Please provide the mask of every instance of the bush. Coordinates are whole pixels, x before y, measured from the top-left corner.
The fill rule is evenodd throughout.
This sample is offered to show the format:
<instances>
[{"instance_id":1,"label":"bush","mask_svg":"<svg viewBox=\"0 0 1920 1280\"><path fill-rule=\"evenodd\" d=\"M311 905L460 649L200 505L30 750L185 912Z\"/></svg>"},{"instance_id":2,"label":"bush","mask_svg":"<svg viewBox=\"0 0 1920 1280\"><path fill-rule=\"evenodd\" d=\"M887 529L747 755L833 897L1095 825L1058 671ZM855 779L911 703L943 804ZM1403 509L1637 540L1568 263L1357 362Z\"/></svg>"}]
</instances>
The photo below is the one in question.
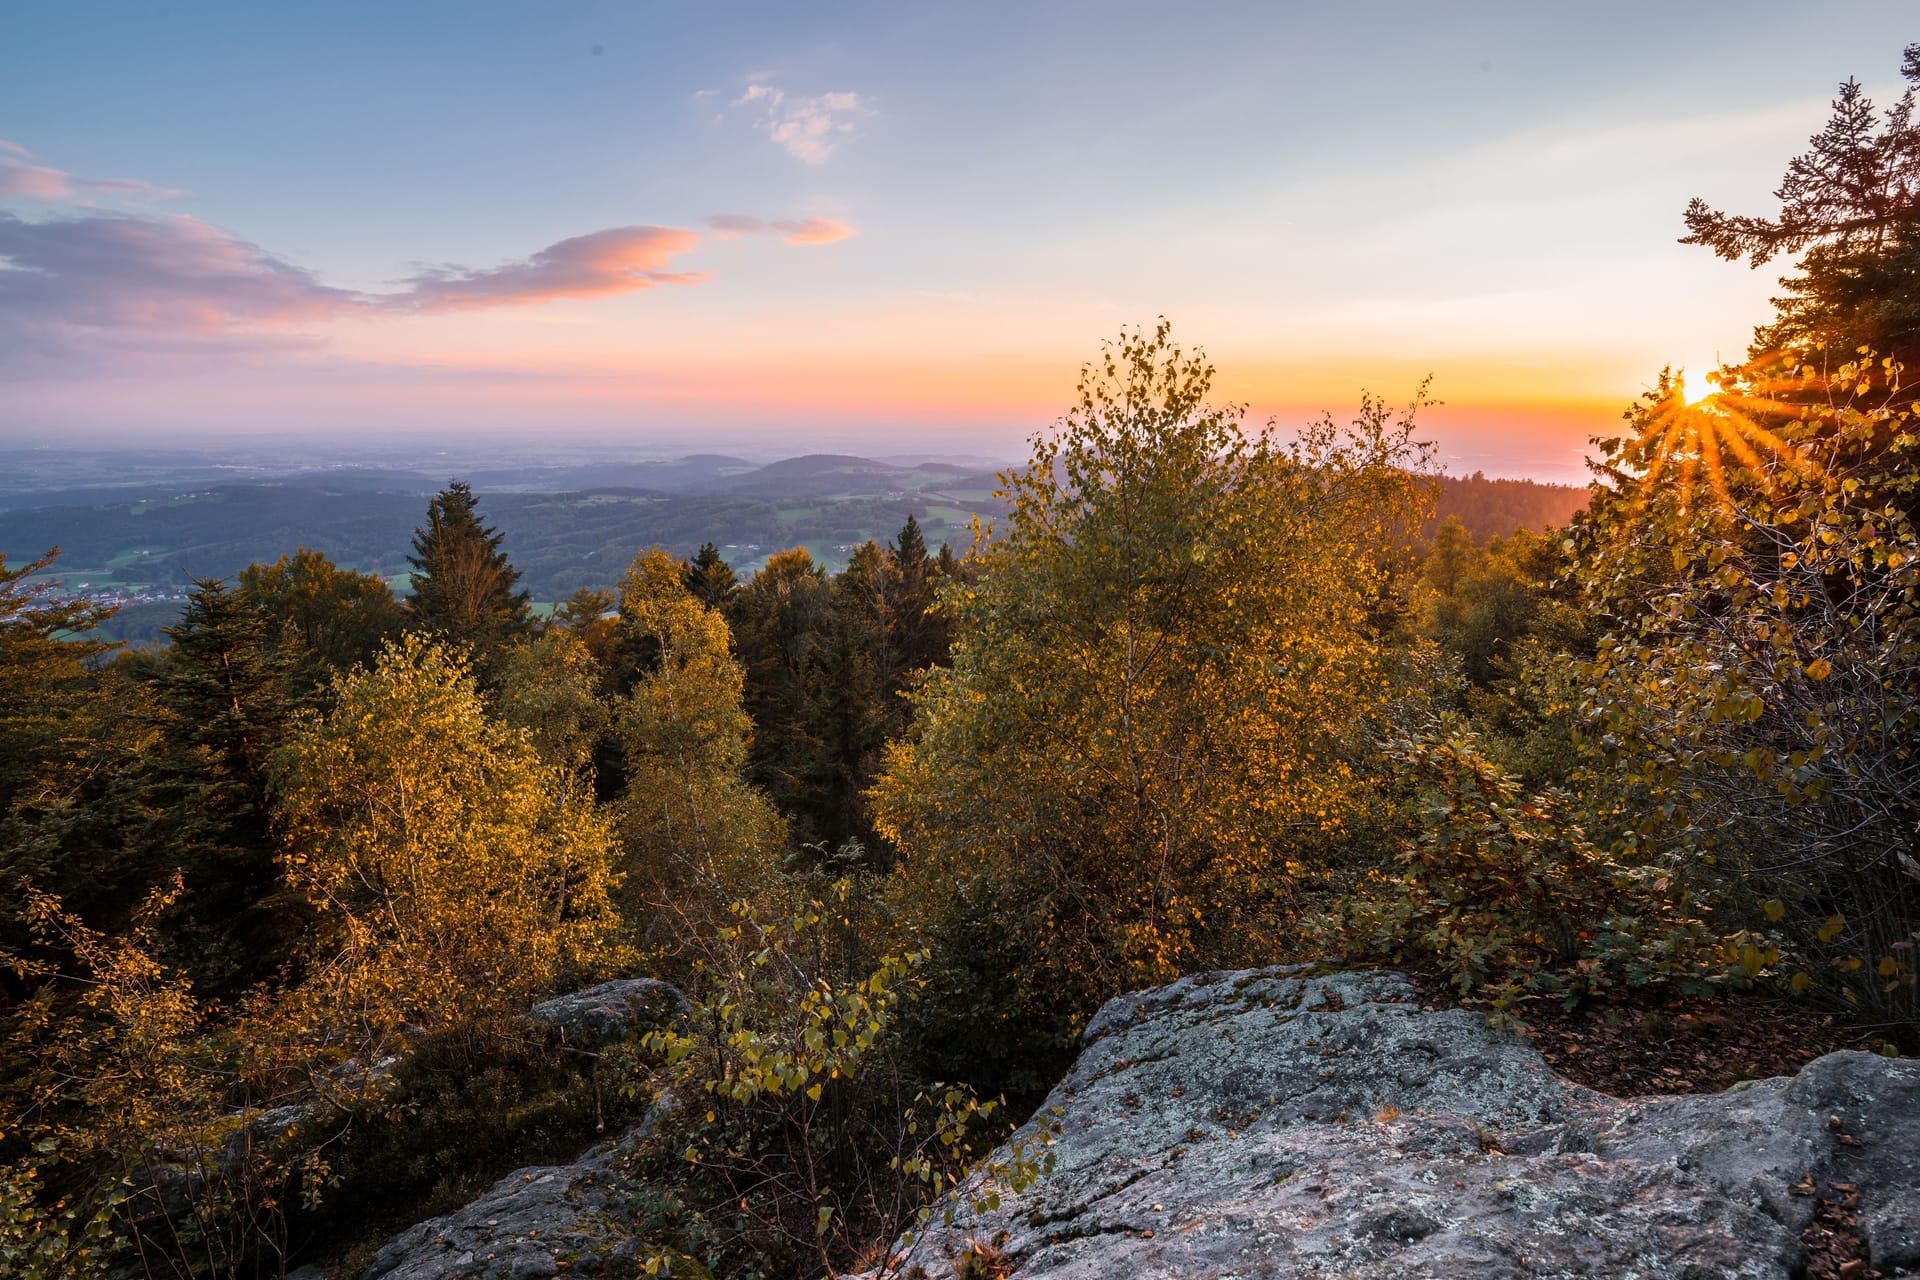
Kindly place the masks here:
<instances>
[{"instance_id":1,"label":"bush","mask_svg":"<svg viewBox=\"0 0 1920 1280\"><path fill-rule=\"evenodd\" d=\"M858 881L844 878L789 919L768 923L743 903L721 938L731 954L706 973L708 988L684 1031L654 1031L645 1041L662 1066L635 1087L675 1101L647 1154L648 1169L663 1188L648 1201L641 1224L653 1242L648 1274L776 1276L895 1266L889 1244L924 1220L938 1196L955 1191L980 1207L996 1206L1002 1189L1021 1189L1050 1164L1048 1128L1014 1145L1008 1158L976 1165L977 1155L1006 1133L999 1101L980 1099L967 1088L925 1082L909 1071L896 1028L896 1012L914 990L921 953L882 954L864 975L844 963L857 949Z\"/></svg>"},{"instance_id":2,"label":"bush","mask_svg":"<svg viewBox=\"0 0 1920 1280\"><path fill-rule=\"evenodd\" d=\"M1604 988L1670 982L1702 987L1741 975L1752 978L1778 959L1778 952L1754 936L1717 930L1709 901L1681 869L1682 858L1662 858L1644 845L1609 847L1590 836L1574 796L1555 787L1528 796L1465 735L1398 743L1394 756L1414 791L1414 811L1394 871L1372 871L1333 915L1330 942L1351 954L1425 959L1437 965L1463 993L1490 997L1502 1011L1527 994L1556 994L1570 1003Z\"/></svg>"}]
</instances>

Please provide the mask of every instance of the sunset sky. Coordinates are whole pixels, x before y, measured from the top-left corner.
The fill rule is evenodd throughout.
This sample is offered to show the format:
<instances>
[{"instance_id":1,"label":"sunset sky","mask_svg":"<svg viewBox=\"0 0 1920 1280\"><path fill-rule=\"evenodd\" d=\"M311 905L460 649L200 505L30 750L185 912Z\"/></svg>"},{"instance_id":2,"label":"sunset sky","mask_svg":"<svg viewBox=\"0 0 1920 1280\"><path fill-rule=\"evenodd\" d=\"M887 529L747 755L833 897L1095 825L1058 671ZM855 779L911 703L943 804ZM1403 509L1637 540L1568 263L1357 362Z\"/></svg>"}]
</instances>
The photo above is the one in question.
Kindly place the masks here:
<instances>
[{"instance_id":1,"label":"sunset sky","mask_svg":"<svg viewBox=\"0 0 1920 1280\"><path fill-rule=\"evenodd\" d=\"M1694 366L1743 350L1781 271L1726 263L1675 241L1688 197L1756 214L1848 75L1891 99L1902 45L1920 36L1911 0L1873 4L1081 4L91 4L42 0L0 8L0 442L169 441L230 433L385 438L405 431L630 442L641 455L704 447L784 455L826 449L1018 456L1022 438L1056 418L1102 338L1162 315L1218 365L1217 391L1285 424L1352 409L1363 387L1401 401L1428 372L1444 405L1427 419L1451 469L1577 481L1582 450L1669 361Z\"/></svg>"}]
</instances>

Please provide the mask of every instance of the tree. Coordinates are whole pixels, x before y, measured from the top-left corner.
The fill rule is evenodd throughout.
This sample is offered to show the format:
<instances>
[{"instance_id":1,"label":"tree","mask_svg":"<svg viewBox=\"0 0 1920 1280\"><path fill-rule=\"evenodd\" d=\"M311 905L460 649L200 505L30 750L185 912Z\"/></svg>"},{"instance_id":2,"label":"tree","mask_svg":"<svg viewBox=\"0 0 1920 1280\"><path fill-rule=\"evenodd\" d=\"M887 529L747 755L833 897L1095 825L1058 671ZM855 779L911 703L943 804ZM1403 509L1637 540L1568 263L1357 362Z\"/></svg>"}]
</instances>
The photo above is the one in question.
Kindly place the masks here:
<instances>
[{"instance_id":1,"label":"tree","mask_svg":"<svg viewBox=\"0 0 1920 1280\"><path fill-rule=\"evenodd\" d=\"M306 717L271 762L272 781L285 875L318 912L308 974L276 1021L318 1041L345 1040L367 1063L392 1050L407 1023L431 1028L478 1012L516 1008L558 976L592 971L611 933L612 838L605 820L541 759L528 738L489 719L463 659L440 645L412 635L384 650L372 666L337 678L331 711Z\"/></svg>"},{"instance_id":2,"label":"tree","mask_svg":"<svg viewBox=\"0 0 1920 1280\"><path fill-rule=\"evenodd\" d=\"M615 663L618 640L617 596L612 590L582 587L557 606L552 617L552 625L570 634L580 641L602 672L603 680L610 676Z\"/></svg>"},{"instance_id":3,"label":"tree","mask_svg":"<svg viewBox=\"0 0 1920 1280\"><path fill-rule=\"evenodd\" d=\"M120 922L154 883L150 862L130 854L132 845L153 843L142 834L147 818L135 779L155 737L142 690L102 661L113 646L99 640L94 630L115 612L111 605L53 594L54 582L41 576L56 563L57 550L21 565L9 565L0 554L0 930L19 932L24 888L30 884L59 895L70 907L99 922Z\"/></svg>"},{"instance_id":4,"label":"tree","mask_svg":"<svg viewBox=\"0 0 1920 1280\"><path fill-rule=\"evenodd\" d=\"M1011 504L1005 527L976 549L977 580L942 596L957 625L951 668L933 668L915 693L915 734L892 748L873 796L879 828L900 850L908 909L924 921L964 928L951 904L1001 916L1023 952L1016 999L1000 1010L964 1009L948 1040L989 1045L1042 1017L1064 1043L1098 998L1205 964L1273 953L1281 911L1316 842L1345 831L1361 810L1370 727L1398 696L1396 659L1365 625L1382 554L1405 533L1400 516L1420 509L1410 424L1369 399L1351 432L1316 423L1289 446L1243 428L1242 410L1207 406L1212 367L1174 346L1165 323L1150 334L1124 334L1082 378L1078 403L1052 438L1037 438L1029 467L1003 478ZM933 992L971 1003L972 962L937 946Z\"/></svg>"},{"instance_id":5,"label":"tree","mask_svg":"<svg viewBox=\"0 0 1920 1280\"><path fill-rule=\"evenodd\" d=\"M409 603L416 626L429 635L469 645L483 671L501 645L532 630L528 593L514 590L520 576L499 547L504 535L481 521L471 487L463 481L453 481L429 503L426 526L416 529L411 558L414 594Z\"/></svg>"},{"instance_id":6,"label":"tree","mask_svg":"<svg viewBox=\"0 0 1920 1280\"><path fill-rule=\"evenodd\" d=\"M1545 540L1522 529L1507 538L1494 538L1484 547L1474 546L1463 524L1450 516L1437 529L1434 548L1423 567L1415 601L1419 632L1461 660L1464 675L1475 688L1488 689L1503 672L1506 653L1529 633L1542 602L1541 584L1550 562Z\"/></svg>"},{"instance_id":7,"label":"tree","mask_svg":"<svg viewBox=\"0 0 1920 1280\"><path fill-rule=\"evenodd\" d=\"M889 624L892 616L886 596L890 565L871 540L855 550L846 569L831 580L828 606L812 644L803 680L807 709L804 739L813 752L796 770L799 794L795 799L794 822L810 841L835 851L855 840L871 853L880 854L863 795L879 766L883 745L899 719L893 709L902 680L901 661Z\"/></svg>"},{"instance_id":8,"label":"tree","mask_svg":"<svg viewBox=\"0 0 1920 1280\"><path fill-rule=\"evenodd\" d=\"M740 588L732 567L721 557L718 548L709 540L704 543L685 569L686 586L694 597L710 607L725 610Z\"/></svg>"},{"instance_id":9,"label":"tree","mask_svg":"<svg viewBox=\"0 0 1920 1280\"><path fill-rule=\"evenodd\" d=\"M267 765L299 703L294 687L299 654L281 646L281 630L254 599L216 579L197 580L177 623L162 632L171 642L159 657L149 683L154 695L157 742L145 761L146 803L155 816L154 842L158 859L185 874L185 888L174 925L194 960L193 975L201 988L223 996L276 969L286 958L294 937L270 839Z\"/></svg>"},{"instance_id":10,"label":"tree","mask_svg":"<svg viewBox=\"0 0 1920 1280\"><path fill-rule=\"evenodd\" d=\"M743 672L732 658L725 619L686 590L683 565L656 548L637 557L621 582L622 625L649 642L658 659L615 708L615 729L624 750L627 787L620 808L626 882L622 891L645 950L668 961L682 961L710 945L735 899L765 900L774 889L786 830L772 804L743 777L750 723L742 707Z\"/></svg>"},{"instance_id":11,"label":"tree","mask_svg":"<svg viewBox=\"0 0 1920 1280\"><path fill-rule=\"evenodd\" d=\"M407 615L382 578L339 568L321 552L301 547L291 557L283 555L272 564L251 564L239 575L238 592L280 627L290 627L299 638L308 684L323 685L331 674L370 662L385 642L401 632Z\"/></svg>"},{"instance_id":12,"label":"tree","mask_svg":"<svg viewBox=\"0 0 1920 1280\"><path fill-rule=\"evenodd\" d=\"M1833 991L1912 1044L1920 1018L1913 949L1920 930L1920 624L1920 479L1911 462L1920 437L1882 367L1864 363L1840 367L1831 380L1809 380L1752 435L1744 407L1769 398L1736 370L1719 398L1687 409L1663 386L1634 410L1635 432L1609 442L1592 511L1575 524L1576 570L1601 634L1595 658L1583 672L1581 717L1604 764L1634 788L1627 838L1687 843L1697 864L1734 883L1751 920L1778 928L1797 987ZM1738 429L1768 446L1736 452L1724 437Z\"/></svg>"},{"instance_id":13,"label":"tree","mask_svg":"<svg viewBox=\"0 0 1920 1280\"><path fill-rule=\"evenodd\" d=\"M1729 261L1746 258L1755 268L1779 255L1805 254L1798 275L1782 280L1786 290L1774 322L1756 330L1754 355L1795 348L1842 353L1840 363L1861 344L1913 366L1920 358L1920 122L1915 116L1920 80L1920 43L1905 48L1902 72L1910 87L1880 117L1856 80L1842 84L1826 127L1811 139L1809 150L1791 161L1776 195L1782 206L1776 218L1726 214L1696 197L1687 205L1684 243L1703 245Z\"/></svg>"},{"instance_id":14,"label":"tree","mask_svg":"<svg viewBox=\"0 0 1920 1280\"><path fill-rule=\"evenodd\" d=\"M949 638L943 619L935 610L940 577L939 562L929 558L924 538L914 517L910 514L896 541L888 547L881 592L885 610L888 669L883 675L888 695L899 695L911 674L946 660Z\"/></svg>"},{"instance_id":15,"label":"tree","mask_svg":"<svg viewBox=\"0 0 1920 1280\"><path fill-rule=\"evenodd\" d=\"M28 563L10 568L0 552L0 815L20 806L50 803L67 788L56 776L58 762L77 741L92 737L100 679L92 665L112 647L93 636L94 629L113 615L114 608L81 598L53 596L50 580L33 581L53 566L59 552L55 549Z\"/></svg>"},{"instance_id":16,"label":"tree","mask_svg":"<svg viewBox=\"0 0 1920 1280\"><path fill-rule=\"evenodd\" d=\"M744 704L754 728L748 763L748 776L767 791L784 813L794 814L807 807L809 778L821 751L811 732L810 678L817 648L832 606L832 589L824 570L803 546L775 553L734 598L726 613L744 675ZM820 839L816 832L803 831L802 840Z\"/></svg>"}]
</instances>

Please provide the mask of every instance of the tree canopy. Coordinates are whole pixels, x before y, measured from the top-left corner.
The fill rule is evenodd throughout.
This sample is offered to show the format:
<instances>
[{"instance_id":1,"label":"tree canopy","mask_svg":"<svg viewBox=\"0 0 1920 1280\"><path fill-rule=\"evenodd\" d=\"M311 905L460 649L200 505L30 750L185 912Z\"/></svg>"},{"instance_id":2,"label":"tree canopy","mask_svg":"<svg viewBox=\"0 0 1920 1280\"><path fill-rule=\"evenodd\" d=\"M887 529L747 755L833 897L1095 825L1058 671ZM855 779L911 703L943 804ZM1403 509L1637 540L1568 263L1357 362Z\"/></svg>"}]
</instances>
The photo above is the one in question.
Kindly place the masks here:
<instances>
[{"instance_id":1,"label":"tree canopy","mask_svg":"<svg viewBox=\"0 0 1920 1280\"><path fill-rule=\"evenodd\" d=\"M408 604L416 626L432 635L469 646L483 667L502 644L530 630L531 616L528 593L516 589L519 575L499 546L504 536L482 521L470 485L455 480L430 501L425 525L416 530L410 561L414 593Z\"/></svg>"}]
</instances>

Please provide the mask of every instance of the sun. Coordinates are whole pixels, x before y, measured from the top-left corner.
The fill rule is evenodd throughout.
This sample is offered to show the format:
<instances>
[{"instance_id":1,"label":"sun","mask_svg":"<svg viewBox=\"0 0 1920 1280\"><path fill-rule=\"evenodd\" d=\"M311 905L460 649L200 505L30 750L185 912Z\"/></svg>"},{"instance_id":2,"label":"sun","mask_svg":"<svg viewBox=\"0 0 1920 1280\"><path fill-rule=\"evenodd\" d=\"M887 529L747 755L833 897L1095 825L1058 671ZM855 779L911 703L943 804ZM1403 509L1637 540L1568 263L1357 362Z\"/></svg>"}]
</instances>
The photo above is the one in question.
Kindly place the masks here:
<instances>
[{"instance_id":1,"label":"sun","mask_svg":"<svg viewBox=\"0 0 1920 1280\"><path fill-rule=\"evenodd\" d=\"M1774 471L1781 468L1808 475L1811 463L1796 448L1763 423L1794 413L1799 406L1780 397L1805 391L1815 384L1797 374L1755 379L1752 365L1726 371L1716 362L1694 366L1703 372L1688 377L1687 366L1676 367L1666 385L1665 394L1646 417L1641 439L1646 452L1642 484L1650 491L1663 483L1676 488L1681 506L1688 506L1698 483L1704 479L1725 507L1733 506L1728 474L1740 471L1770 490Z\"/></svg>"},{"instance_id":2,"label":"sun","mask_svg":"<svg viewBox=\"0 0 1920 1280\"><path fill-rule=\"evenodd\" d=\"M1690 406L1700 405L1718 393L1718 362L1702 362L1697 365L1681 366L1674 375L1673 383L1676 393L1682 402Z\"/></svg>"}]
</instances>

